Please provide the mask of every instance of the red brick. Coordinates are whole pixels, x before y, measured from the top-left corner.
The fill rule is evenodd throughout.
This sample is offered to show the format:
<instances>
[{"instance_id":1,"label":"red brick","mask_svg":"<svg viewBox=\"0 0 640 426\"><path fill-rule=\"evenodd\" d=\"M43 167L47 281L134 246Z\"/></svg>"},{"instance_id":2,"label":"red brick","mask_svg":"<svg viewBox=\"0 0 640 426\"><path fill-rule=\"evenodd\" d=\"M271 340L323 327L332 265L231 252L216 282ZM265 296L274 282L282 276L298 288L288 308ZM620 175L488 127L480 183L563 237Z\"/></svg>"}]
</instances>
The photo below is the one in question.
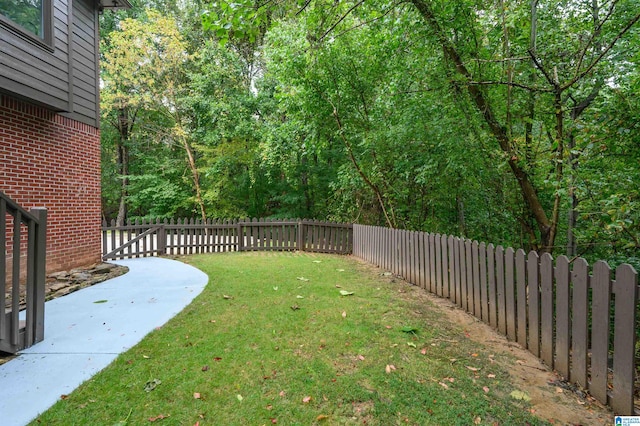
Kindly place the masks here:
<instances>
[{"instance_id":1,"label":"red brick","mask_svg":"<svg viewBox=\"0 0 640 426\"><path fill-rule=\"evenodd\" d=\"M4 95L0 95L0 190L25 208L46 207L48 212L47 269L51 272L80 266L99 261L101 253L100 229L101 225L100 180L100 140L99 129Z\"/></svg>"}]
</instances>

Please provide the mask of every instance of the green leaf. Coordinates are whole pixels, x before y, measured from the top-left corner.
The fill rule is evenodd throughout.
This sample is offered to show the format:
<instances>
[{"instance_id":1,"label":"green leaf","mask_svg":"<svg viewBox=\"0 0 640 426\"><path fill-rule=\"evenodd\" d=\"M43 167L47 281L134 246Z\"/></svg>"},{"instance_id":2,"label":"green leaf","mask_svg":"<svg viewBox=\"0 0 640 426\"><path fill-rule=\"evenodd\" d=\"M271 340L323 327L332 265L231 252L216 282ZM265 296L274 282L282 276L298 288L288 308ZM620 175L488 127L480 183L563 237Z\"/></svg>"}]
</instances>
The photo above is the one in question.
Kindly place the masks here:
<instances>
[{"instance_id":1,"label":"green leaf","mask_svg":"<svg viewBox=\"0 0 640 426\"><path fill-rule=\"evenodd\" d=\"M414 327L410 326L403 326L401 329L402 332L409 333L414 333L414 334L418 332L418 329Z\"/></svg>"},{"instance_id":2,"label":"green leaf","mask_svg":"<svg viewBox=\"0 0 640 426\"><path fill-rule=\"evenodd\" d=\"M98 301L95 301L92 303L99 304L108 302L108 300L96 300Z\"/></svg>"},{"instance_id":3,"label":"green leaf","mask_svg":"<svg viewBox=\"0 0 640 426\"><path fill-rule=\"evenodd\" d=\"M354 294L355 293L344 290L340 290L340 294L343 296L349 296Z\"/></svg>"}]
</instances>

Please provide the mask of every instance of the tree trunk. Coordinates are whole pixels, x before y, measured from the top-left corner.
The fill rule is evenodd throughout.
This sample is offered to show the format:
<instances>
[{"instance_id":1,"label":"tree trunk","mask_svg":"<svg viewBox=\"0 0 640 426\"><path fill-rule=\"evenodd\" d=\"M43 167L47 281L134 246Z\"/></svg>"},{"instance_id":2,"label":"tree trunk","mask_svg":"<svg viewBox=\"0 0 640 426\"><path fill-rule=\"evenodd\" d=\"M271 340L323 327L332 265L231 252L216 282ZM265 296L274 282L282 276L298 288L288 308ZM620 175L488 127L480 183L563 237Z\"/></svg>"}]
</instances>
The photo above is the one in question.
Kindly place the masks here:
<instances>
[{"instance_id":1,"label":"tree trunk","mask_svg":"<svg viewBox=\"0 0 640 426\"><path fill-rule=\"evenodd\" d=\"M118 171L121 181L121 187L119 207L116 222L116 226L123 226L127 215L127 207L126 202L128 194L129 177L128 165L129 167L129 153L127 145L130 135L131 123L129 123L127 108L120 108L118 111L118 117L117 126L119 134L118 143L117 142Z\"/></svg>"},{"instance_id":2,"label":"tree trunk","mask_svg":"<svg viewBox=\"0 0 640 426\"><path fill-rule=\"evenodd\" d=\"M194 154L192 149L187 139L186 135L183 135L181 139L182 139L183 147L187 156L188 163L192 176L196 193L196 201L198 205L200 212L201 217L203 222L206 222L206 212L204 204L202 197L202 193L200 184L199 179L199 173L196 166Z\"/></svg>"},{"instance_id":3,"label":"tree trunk","mask_svg":"<svg viewBox=\"0 0 640 426\"><path fill-rule=\"evenodd\" d=\"M539 250L547 251L552 248L557 226L557 222L550 221L538 197L538 193L525 170L520 164L520 160L512 146L505 127L499 123L487 96L479 85L466 84L466 88L472 101L482 116L490 131L507 157L508 164L519 185L523 199L537 225L539 233ZM439 24L427 0L411 0L414 5L438 39L446 56L453 64L457 73L464 77L469 82L473 81L472 76L455 47Z\"/></svg>"}]
</instances>

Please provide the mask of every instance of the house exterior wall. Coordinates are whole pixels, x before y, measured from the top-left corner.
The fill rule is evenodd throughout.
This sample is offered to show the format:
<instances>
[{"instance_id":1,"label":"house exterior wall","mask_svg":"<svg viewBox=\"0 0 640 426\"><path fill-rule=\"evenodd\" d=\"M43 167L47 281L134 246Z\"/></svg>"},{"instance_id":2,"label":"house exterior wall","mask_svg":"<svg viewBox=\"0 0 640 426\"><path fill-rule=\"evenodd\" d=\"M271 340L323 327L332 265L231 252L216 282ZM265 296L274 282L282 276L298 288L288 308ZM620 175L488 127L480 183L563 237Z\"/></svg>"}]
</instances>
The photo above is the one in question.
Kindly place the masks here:
<instances>
[{"instance_id":1,"label":"house exterior wall","mask_svg":"<svg viewBox=\"0 0 640 426\"><path fill-rule=\"evenodd\" d=\"M48 208L47 257L47 271L52 272L90 264L99 261L101 256L100 142L99 129L87 124L9 96L0 94L0 189L24 208L43 207Z\"/></svg>"},{"instance_id":2,"label":"house exterior wall","mask_svg":"<svg viewBox=\"0 0 640 426\"><path fill-rule=\"evenodd\" d=\"M99 44L98 4L90 0L53 0L53 37L51 46L35 42L31 38L27 37L5 20L0 19L0 91L23 100L47 107L58 112L63 112L65 116L99 128L98 42Z\"/></svg>"}]
</instances>

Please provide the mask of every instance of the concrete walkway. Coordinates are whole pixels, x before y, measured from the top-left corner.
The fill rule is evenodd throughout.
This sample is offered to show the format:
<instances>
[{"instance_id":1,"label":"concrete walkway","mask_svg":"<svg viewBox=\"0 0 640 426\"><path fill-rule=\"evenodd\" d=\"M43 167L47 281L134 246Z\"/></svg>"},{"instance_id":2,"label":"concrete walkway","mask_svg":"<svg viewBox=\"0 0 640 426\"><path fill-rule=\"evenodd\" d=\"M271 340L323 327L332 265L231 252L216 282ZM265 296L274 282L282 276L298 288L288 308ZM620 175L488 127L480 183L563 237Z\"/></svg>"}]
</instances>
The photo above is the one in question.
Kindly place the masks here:
<instances>
[{"instance_id":1,"label":"concrete walkway","mask_svg":"<svg viewBox=\"0 0 640 426\"><path fill-rule=\"evenodd\" d=\"M112 362L121 353L138 343L146 334L165 323L191 302L204 288L208 281L207 275L193 267L173 260L158 258L142 258L113 262L130 268L129 273L45 303L45 337L43 341L22 352L20 356L0 366L0 425L5 426L20 426L28 423L56 402L63 395L71 393L75 388Z\"/></svg>"}]
</instances>

